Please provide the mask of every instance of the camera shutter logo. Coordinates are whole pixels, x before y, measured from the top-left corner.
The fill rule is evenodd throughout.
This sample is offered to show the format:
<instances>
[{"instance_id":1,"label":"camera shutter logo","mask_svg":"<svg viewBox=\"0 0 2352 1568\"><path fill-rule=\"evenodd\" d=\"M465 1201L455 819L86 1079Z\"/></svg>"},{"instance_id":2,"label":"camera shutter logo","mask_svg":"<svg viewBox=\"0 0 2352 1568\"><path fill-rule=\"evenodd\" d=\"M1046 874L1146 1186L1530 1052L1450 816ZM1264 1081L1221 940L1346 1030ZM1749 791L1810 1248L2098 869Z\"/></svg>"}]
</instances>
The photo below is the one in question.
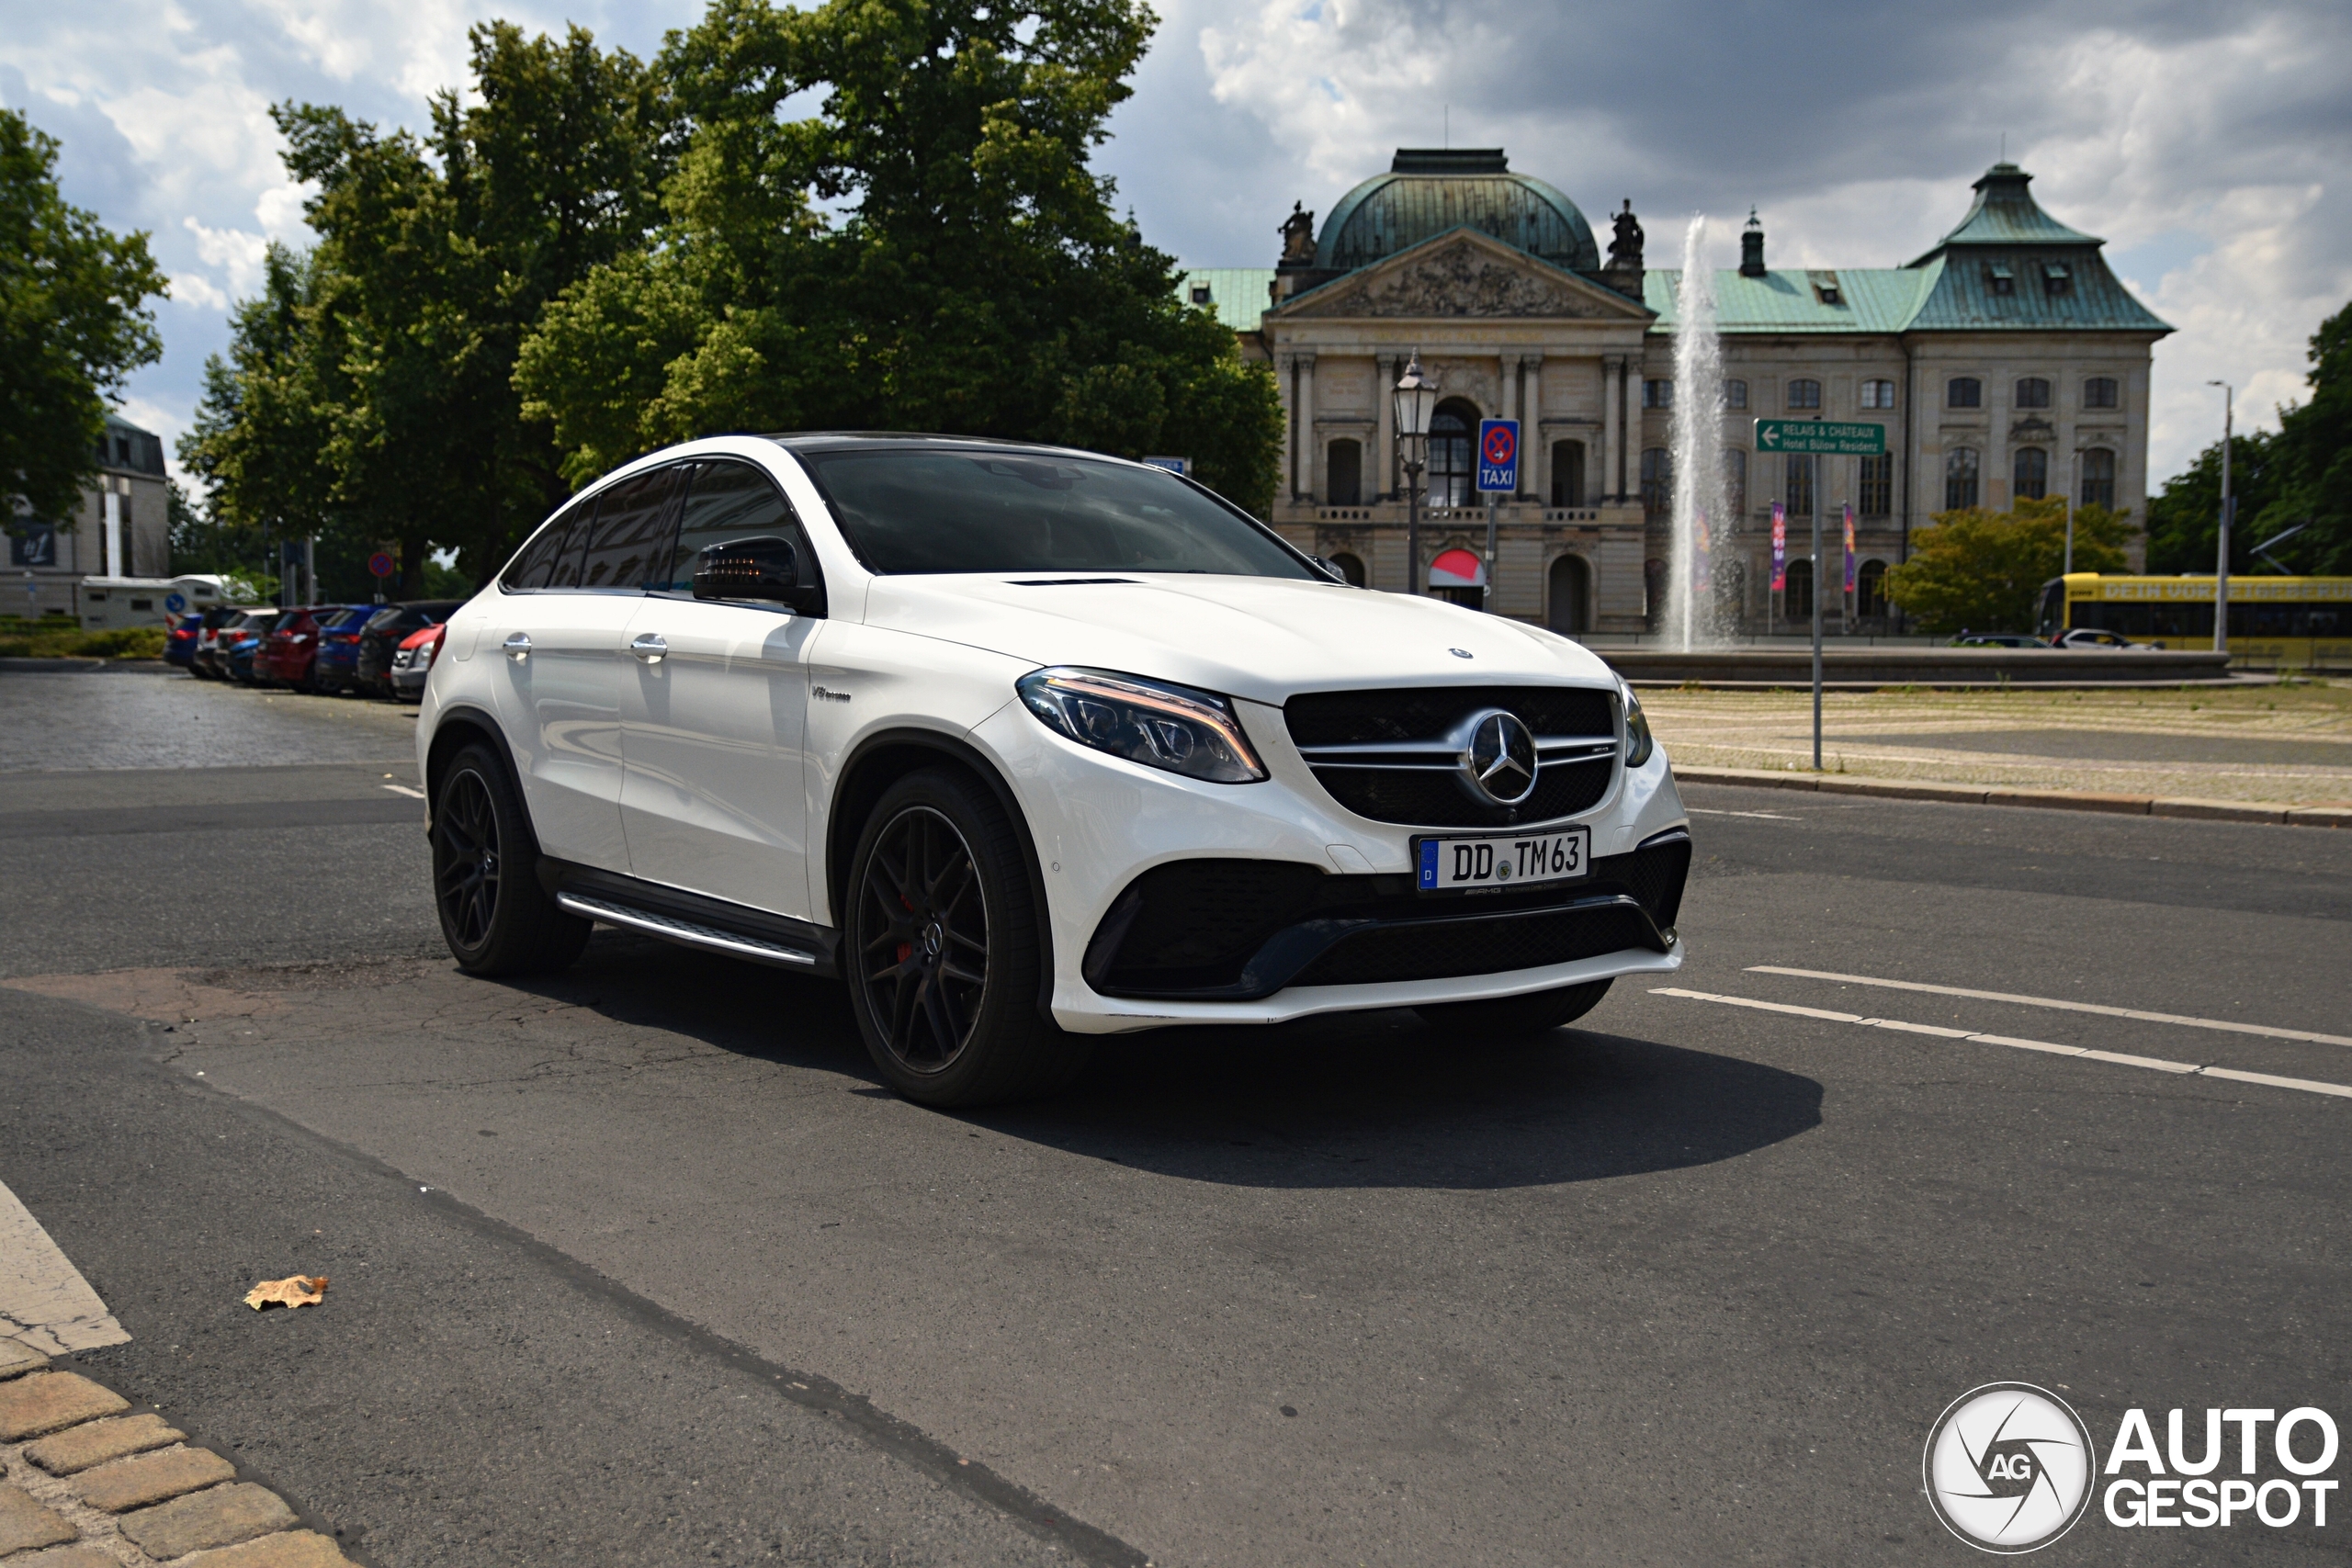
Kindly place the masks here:
<instances>
[{"instance_id":1,"label":"camera shutter logo","mask_svg":"<svg viewBox=\"0 0 2352 1568\"><path fill-rule=\"evenodd\" d=\"M2087 1428L2073 1410L2054 1394L2033 1385L2006 1382L1973 1389L1948 1407L1931 1428L1922 1463L1928 1498L1939 1519L1961 1540L1990 1553L2016 1554L2032 1551L2059 1539L2082 1517L2091 1498L2095 1456Z\"/></svg>"}]
</instances>

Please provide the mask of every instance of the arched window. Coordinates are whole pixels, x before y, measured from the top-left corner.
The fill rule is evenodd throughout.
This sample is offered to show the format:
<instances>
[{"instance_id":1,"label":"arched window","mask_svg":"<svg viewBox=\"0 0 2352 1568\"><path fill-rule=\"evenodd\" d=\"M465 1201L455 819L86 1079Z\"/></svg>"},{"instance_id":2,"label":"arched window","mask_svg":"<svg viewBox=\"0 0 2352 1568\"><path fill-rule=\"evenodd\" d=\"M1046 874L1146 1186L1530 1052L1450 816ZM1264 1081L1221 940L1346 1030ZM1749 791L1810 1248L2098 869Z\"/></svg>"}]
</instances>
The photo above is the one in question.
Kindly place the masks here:
<instances>
[{"instance_id":1,"label":"arched window","mask_svg":"<svg viewBox=\"0 0 2352 1568\"><path fill-rule=\"evenodd\" d=\"M1475 500L1475 468L1472 450L1478 417L1476 407L1459 399L1442 403L1431 416L1428 439L1428 502L1434 507L1466 506Z\"/></svg>"},{"instance_id":2,"label":"arched window","mask_svg":"<svg viewBox=\"0 0 2352 1568\"><path fill-rule=\"evenodd\" d=\"M2014 406L2020 409L2048 409L2051 405L2051 384L2047 379L2037 378L2019 378L2016 383Z\"/></svg>"},{"instance_id":3,"label":"arched window","mask_svg":"<svg viewBox=\"0 0 2352 1568\"><path fill-rule=\"evenodd\" d=\"M2013 497L2018 500L2041 500L2047 495L2049 461L2047 450L2039 447L2026 446L2016 450L2013 462Z\"/></svg>"},{"instance_id":4,"label":"arched window","mask_svg":"<svg viewBox=\"0 0 2352 1568\"><path fill-rule=\"evenodd\" d=\"M1860 457L1858 468L1858 514L1865 517L1882 518L1891 514L1893 457L1891 453Z\"/></svg>"},{"instance_id":5,"label":"arched window","mask_svg":"<svg viewBox=\"0 0 2352 1568\"><path fill-rule=\"evenodd\" d=\"M1485 606L1487 576L1481 558L1464 544L1457 542L1442 547L1429 564L1426 585L1431 596L1469 608L1479 609Z\"/></svg>"},{"instance_id":6,"label":"arched window","mask_svg":"<svg viewBox=\"0 0 2352 1568\"><path fill-rule=\"evenodd\" d=\"M1947 455L1944 511L1972 508L1979 505L1979 454L1972 448L1954 448Z\"/></svg>"},{"instance_id":7,"label":"arched window","mask_svg":"<svg viewBox=\"0 0 2352 1568\"><path fill-rule=\"evenodd\" d=\"M1333 566L1337 567L1350 584L1360 588L1365 586L1367 581L1364 564L1361 558L1352 553L1340 552L1328 558Z\"/></svg>"},{"instance_id":8,"label":"arched window","mask_svg":"<svg viewBox=\"0 0 2352 1568\"><path fill-rule=\"evenodd\" d=\"M1815 459L1812 456L1792 454L1783 457L1785 484L1783 500L1786 513L1791 520L1813 515L1815 501Z\"/></svg>"},{"instance_id":9,"label":"arched window","mask_svg":"<svg viewBox=\"0 0 2352 1568\"><path fill-rule=\"evenodd\" d=\"M1577 508L1586 505L1585 446L1580 440L1562 440L1554 443L1551 449L1551 504L1556 508Z\"/></svg>"},{"instance_id":10,"label":"arched window","mask_svg":"<svg viewBox=\"0 0 2352 1568\"><path fill-rule=\"evenodd\" d=\"M1744 448L1727 447L1723 454L1724 498L1729 513L1728 522L1734 522L1746 513L1747 499L1748 452Z\"/></svg>"},{"instance_id":11,"label":"arched window","mask_svg":"<svg viewBox=\"0 0 2352 1568\"><path fill-rule=\"evenodd\" d=\"M1810 621L1813 605L1812 561L1808 558L1792 558L1786 562L1783 615L1792 621Z\"/></svg>"},{"instance_id":12,"label":"arched window","mask_svg":"<svg viewBox=\"0 0 2352 1568\"><path fill-rule=\"evenodd\" d=\"M1821 387L1819 381L1808 378L1798 378L1787 382L1785 407L1791 411L1803 411L1818 410L1821 406Z\"/></svg>"},{"instance_id":13,"label":"arched window","mask_svg":"<svg viewBox=\"0 0 2352 1568\"><path fill-rule=\"evenodd\" d=\"M2096 505L2111 509L2115 504L2116 479L2116 455L2111 449L2091 448L2084 451L2080 458L2080 481L2078 503L2086 506Z\"/></svg>"},{"instance_id":14,"label":"arched window","mask_svg":"<svg viewBox=\"0 0 2352 1568\"><path fill-rule=\"evenodd\" d=\"M1547 626L1554 631L1566 636L1587 632L1589 570L1582 557L1564 554L1554 560L1548 570Z\"/></svg>"},{"instance_id":15,"label":"arched window","mask_svg":"<svg viewBox=\"0 0 2352 1568\"><path fill-rule=\"evenodd\" d=\"M2119 384L2116 378L2096 377L2086 379L2084 386L2083 407L2086 409L2112 410L2119 407Z\"/></svg>"},{"instance_id":16,"label":"arched window","mask_svg":"<svg viewBox=\"0 0 2352 1568\"><path fill-rule=\"evenodd\" d=\"M1954 378L1947 383L1947 407L1953 409L1976 409L1982 405L1982 382L1975 378Z\"/></svg>"},{"instance_id":17,"label":"arched window","mask_svg":"<svg viewBox=\"0 0 2352 1568\"><path fill-rule=\"evenodd\" d=\"M1646 515L1653 517L1663 515L1671 509L1673 479L1671 453L1666 448L1645 448L1641 455L1640 466L1641 497Z\"/></svg>"},{"instance_id":18,"label":"arched window","mask_svg":"<svg viewBox=\"0 0 2352 1568\"><path fill-rule=\"evenodd\" d=\"M1327 457L1327 488L1328 504L1338 506L1354 506L1362 503L1362 448L1360 443L1352 439L1340 439L1329 442Z\"/></svg>"},{"instance_id":19,"label":"arched window","mask_svg":"<svg viewBox=\"0 0 2352 1568\"><path fill-rule=\"evenodd\" d=\"M1861 563L1857 572L1857 618L1871 618L1883 616L1888 612L1884 591L1886 562L1871 558Z\"/></svg>"},{"instance_id":20,"label":"arched window","mask_svg":"<svg viewBox=\"0 0 2352 1568\"><path fill-rule=\"evenodd\" d=\"M1890 379L1864 379L1860 386L1860 406L1865 409L1893 409L1895 405L1895 383Z\"/></svg>"}]
</instances>

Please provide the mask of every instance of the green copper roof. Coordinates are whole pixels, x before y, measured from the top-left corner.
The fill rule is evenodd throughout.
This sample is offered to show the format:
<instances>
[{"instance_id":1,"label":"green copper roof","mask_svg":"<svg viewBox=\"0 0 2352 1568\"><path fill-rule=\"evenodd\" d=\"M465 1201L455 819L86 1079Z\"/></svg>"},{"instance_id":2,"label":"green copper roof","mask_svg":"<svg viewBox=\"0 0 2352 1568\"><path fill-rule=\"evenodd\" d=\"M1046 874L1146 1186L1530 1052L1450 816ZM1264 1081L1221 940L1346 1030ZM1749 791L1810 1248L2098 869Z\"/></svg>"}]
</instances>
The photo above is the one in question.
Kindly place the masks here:
<instances>
[{"instance_id":1,"label":"green copper roof","mask_svg":"<svg viewBox=\"0 0 2352 1568\"><path fill-rule=\"evenodd\" d=\"M1205 308L1214 310L1220 321L1238 333L1260 330L1261 317L1270 304L1269 290L1276 274L1273 268L1203 268L1185 271L1179 277L1179 299L1193 304L1195 288L1207 288L1210 297Z\"/></svg>"},{"instance_id":2,"label":"green copper roof","mask_svg":"<svg viewBox=\"0 0 2352 1568\"><path fill-rule=\"evenodd\" d=\"M1318 268L1354 269L1368 265L1458 227L1473 227L1557 266L1571 270L1597 271L1600 258L1590 228L1574 202L1544 182L1510 172L1500 150L1442 152L1400 149L1390 171L1362 182L1346 194L1326 217L1317 243L1315 264Z\"/></svg>"},{"instance_id":3,"label":"green copper roof","mask_svg":"<svg viewBox=\"0 0 2352 1568\"><path fill-rule=\"evenodd\" d=\"M1720 331L1729 333L1893 333L1905 330L1922 298L1922 274L1906 269L1846 269L1770 272L1755 278L1729 269L1715 272L1714 289ZM1648 270L1644 276L1645 303L1659 316L1652 330L1673 330L1677 322L1676 298L1682 274L1677 270ZM1838 304L1825 303L1824 293L1834 288Z\"/></svg>"},{"instance_id":4,"label":"green copper roof","mask_svg":"<svg viewBox=\"0 0 2352 1568\"><path fill-rule=\"evenodd\" d=\"M2098 245L2104 242L2060 223L2041 209L2028 189L2032 176L2012 164L1997 163L1973 184L1977 199L1961 223L1934 248L1910 264L1916 266L1931 259L1946 247L1956 245Z\"/></svg>"},{"instance_id":5,"label":"green copper roof","mask_svg":"<svg viewBox=\"0 0 2352 1568\"><path fill-rule=\"evenodd\" d=\"M1719 329L1724 334L1883 333L1927 331L2123 331L2167 333L2174 329L2148 310L2113 275L2095 249L2020 249L1958 250L1907 267L1770 272L1758 278L1724 269L1714 274ZM1658 316L1652 331L1674 331L1679 270L1652 270L1644 276L1645 302ZM1826 303L1822 286L1834 286L1839 303ZM1996 291L1996 276L2007 274L2008 292ZM2053 267L2063 287L2053 290Z\"/></svg>"}]
</instances>

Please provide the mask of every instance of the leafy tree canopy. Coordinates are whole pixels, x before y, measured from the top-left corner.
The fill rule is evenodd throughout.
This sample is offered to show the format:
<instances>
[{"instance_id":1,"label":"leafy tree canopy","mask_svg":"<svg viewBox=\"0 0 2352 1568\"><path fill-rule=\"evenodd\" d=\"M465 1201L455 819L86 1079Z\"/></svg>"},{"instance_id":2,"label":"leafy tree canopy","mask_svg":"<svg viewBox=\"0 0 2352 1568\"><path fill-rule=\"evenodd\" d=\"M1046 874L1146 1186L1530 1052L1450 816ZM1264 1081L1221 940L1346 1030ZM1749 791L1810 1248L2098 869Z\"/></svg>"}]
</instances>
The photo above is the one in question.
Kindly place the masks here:
<instances>
[{"instance_id":1,"label":"leafy tree canopy","mask_svg":"<svg viewBox=\"0 0 2352 1568\"><path fill-rule=\"evenodd\" d=\"M1931 526L1914 535L1912 558L1887 571L1887 596L1929 632L2030 632L2041 590L2064 569L2067 507L2063 497L2018 502L2011 512L1997 513L1973 508L1936 513ZM2093 505L2074 510L2074 562L2076 571L2116 572L2126 567L2125 546L2132 532L2128 513Z\"/></svg>"},{"instance_id":2,"label":"leafy tree canopy","mask_svg":"<svg viewBox=\"0 0 2352 1568\"><path fill-rule=\"evenodd\" d=\"M24 509L49 519L70 518L93 471L107 401L119 393L128 372L160 357L161 346L146 300L165 294L165 280L152 260L143 232L115 236L92 215L63 201L53 175L59 144L16 112L0 107L0 517Z\"/></svg>"}]
</instances>

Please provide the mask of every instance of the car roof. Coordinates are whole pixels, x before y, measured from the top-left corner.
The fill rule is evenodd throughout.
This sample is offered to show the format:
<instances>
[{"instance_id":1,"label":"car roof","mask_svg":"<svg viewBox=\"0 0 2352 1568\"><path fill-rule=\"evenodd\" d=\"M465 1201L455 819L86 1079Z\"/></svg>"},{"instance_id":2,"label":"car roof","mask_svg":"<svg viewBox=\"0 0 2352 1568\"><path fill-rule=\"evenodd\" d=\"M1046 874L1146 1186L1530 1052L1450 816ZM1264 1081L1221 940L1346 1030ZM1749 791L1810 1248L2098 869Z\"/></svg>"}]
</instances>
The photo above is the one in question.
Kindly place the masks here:
<instances>
[{"instance_id":1,"label":"car roof","mask_svg":"<svg viewBox=\"0 0 2352 1568\"><path fill-rule=\"evenodd\" d=\"M797 454L864 449L877 450L977 450L1112 462L1134 467L1126 460L1105 454L1032 441L932 433L820 431L817 432L767 433L761 436Z\"/></svg>"}]
</instances>

